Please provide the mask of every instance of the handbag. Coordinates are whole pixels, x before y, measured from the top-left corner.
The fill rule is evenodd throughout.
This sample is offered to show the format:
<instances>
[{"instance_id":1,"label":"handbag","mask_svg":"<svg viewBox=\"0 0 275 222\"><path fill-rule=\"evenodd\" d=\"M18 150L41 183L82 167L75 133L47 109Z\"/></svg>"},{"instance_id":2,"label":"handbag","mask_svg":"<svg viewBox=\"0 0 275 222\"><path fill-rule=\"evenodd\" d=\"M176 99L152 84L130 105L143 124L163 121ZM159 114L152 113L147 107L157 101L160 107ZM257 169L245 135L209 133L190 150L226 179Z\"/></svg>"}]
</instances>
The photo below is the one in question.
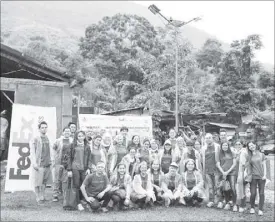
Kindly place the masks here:
<instances>
[{"instance_id":1,"label":"handbag","mask_svg":"<svg viewBox=\"0 0 275 222\"><path fill-rule=\"evenodd\" d=\"M77 208L77 191L74 187L73 189L73 182L71 177L69 178L68 179L68 185L66 190L65 188L63 204L63 209L66 210L76 210Z\"/></svg>"},{"instance_id":2,"label":"handbag","mask_svg":"<svg viewBox=\"0 0 275 222\"><path fill-rule=\"evenodd\" d=\"M221 187L222 191L227 191L231 190L231 188L230 184L228 180L222 180L221 183Z\"/></svg>"}]
</instances>

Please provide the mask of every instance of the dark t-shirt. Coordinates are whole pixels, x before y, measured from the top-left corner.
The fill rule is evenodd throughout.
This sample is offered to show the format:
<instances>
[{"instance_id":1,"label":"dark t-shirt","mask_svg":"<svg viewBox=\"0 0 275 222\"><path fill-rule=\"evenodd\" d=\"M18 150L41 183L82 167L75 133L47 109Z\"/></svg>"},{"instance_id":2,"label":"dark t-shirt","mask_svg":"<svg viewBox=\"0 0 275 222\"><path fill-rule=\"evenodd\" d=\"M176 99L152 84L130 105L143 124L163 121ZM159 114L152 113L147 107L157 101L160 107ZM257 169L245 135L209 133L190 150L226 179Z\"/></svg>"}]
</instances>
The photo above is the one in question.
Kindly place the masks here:
<instances>
[{"instance_id":1,"label":"dark t-shirt","mask_svg":"<svg viewBox=\"0 0 275 222\"><path fill-rule=\"evenodd\" d=\"M61 164L66 168L68 164L68 157L70 152L71 144L69 138L67 139L64 138L63 140L63 144L61 152L62 153L61 156Z\"/></svg>"},{"instance_id":2,"label":"dark t-shirt","mask_svg":"<svg viewBox=\"0 0 275 222\"><path fill-rule=\"evenodd\" d=\"M41 162L40 166L43 167L48 167L50 164L51 159L50 154L49 140L47 136L41 136L42 144Z\"/></svg>"},{"instance_id":3,"label":"dark t-shirt","mask_svg":"<svg viewBox=\"0 0 275 222\"><path fill-rule=\"evenodd\" d=\"M85 179L83 183L86 187L86 191L88 196L91 197L95 197L106 188L109 182L108 178L107 178L106 174L103 174L99 176L94 173L89 175L85 178Z\"/></svg>"}]
</instances>

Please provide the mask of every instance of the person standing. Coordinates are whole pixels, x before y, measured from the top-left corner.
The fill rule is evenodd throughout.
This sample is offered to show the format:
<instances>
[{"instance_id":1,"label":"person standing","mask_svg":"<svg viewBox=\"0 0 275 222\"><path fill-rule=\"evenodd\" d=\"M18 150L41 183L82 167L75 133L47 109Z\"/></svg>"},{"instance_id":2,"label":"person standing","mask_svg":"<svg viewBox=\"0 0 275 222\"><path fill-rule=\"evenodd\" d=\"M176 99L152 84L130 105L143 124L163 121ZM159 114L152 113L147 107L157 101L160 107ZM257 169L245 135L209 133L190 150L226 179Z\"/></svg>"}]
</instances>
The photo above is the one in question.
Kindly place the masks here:
<instances>
[{"instance_id":1,"label":"person standing","mask_svg":"<svg viewBox=\"0 0 275 222\"><path fill-rule=\"evenodd\" d=\"M172 147L171 141L170 140L166 140L164 144L164 149L160 150L159 154L159 158L161 166L161 170L164 174L168 173L169 169L171 163L176 161L177 155L177 154L173 152Z\"/></svg>"},{"instance_id":2,"label":"person standing","mask_svg":"<svg viewBox=\"0 0 275 222\"><path fill-rule=\"evenodd\" d=\"M129 143L127 148L128 150L128 152L131 148L135 148L136 151L140 149L141 147L140 141L140 137L138 135L134 135L132 138L131 142Z\"/></svg>"},{"instance_id":3,"label":"person standing","mask_svg":"<svg viewBox=\"0 0 275 222\"><path fill-rule=\"evenodd\" d=\"M80 202L83 198L82 194L80 191L80 187L85 178L86 175L90 174L91 170L91 155L90 146L88 145L84 131L79 131L75 133L75 135L74 140L72 145L71 146L69 154L68 169L68 177L72 177L73 182L73 186L77 189L77 197L76 195L78 206L78 210L83 211L84 209L81 203Z\"/></svg>"},{"instance_id":4,"label":"person standing","mask_svg":"<svg viewBox=\"0 0 275 222\"><path fill-rule=\"evenodd\" d=\"M63 135L54 142L53 147L53 170L54 174L53 187L53 202L57 202L59 199L58 200L58 195L62 188L63 194L68 179L67 174L68 158L70 150L71 145L73 141L74 140L70 137L71 133L71 132L69 127L65 127L63 130Z\"/></svg>"},{"instance_id":5,"label":"person standing","mask_svg":"<svg viewBox=\"0 0 275 222\"><path fill-rule=\"evenodd\" d=\"M143 144L142 146L138 151L140 159L140 162L145 161L146 161L149 166L150 162L150 143L149 139L145 139L143 140Z\"/></svg>"},{"instance_id":6,"label":"person standing","mask_svg":"<svg viewBox=\"0 0 275 222\"><path fill-rule=\"evenodd\" d=\"M46 135L48 127L48 126L47 122L43 121L38 124L40 135L34 138L30 141L30 153L32 166L34 170L34 185L36 196L36 200L38 204L39 204L43 203L46 199L45 198L45 194L46 184L50 176L51 172L51 171L50 167L52 163L51 158L50 143L47 135Z\"/></svg>"},{"instance_id":7,"label":"person standing","mask_svg":"<svg viewBox=\"0 0 275 222\"><path fill-rule=\"evenodd\" d=\"M251 206L250 213L253 214L255 213L255 202L257 190L257 186L258 187L259 193L259 208L258 215L261 216L263 215L263 210L265 198L265 192L266 174L267 170L266 169L266 156L262 153L261 153L257 147L253 142L249 142L247 145L248 150L249 174L251 174L251 179L252 177L250 188L251 192L250 203Z\"/></svg>"},{"instance_id":8,"label":"person standing","mask_svg":"<svg viewBox=\"0 0 275 222\"><path fill-rule=\"evenodd\" d=\"M71 136L70 136L73 140L77 129L77 127L76 123L72 122L71 121L68 125L68 127L69 127L71 132Z\"/></svg>"},{"instance_id":9,"label":"person standing","mask_svg":"<svg viewBox=\"0 0 275 222\"><path fill-rule=\"evenodd\" d=\"M107 206L111 198L109 191L110 191L111 187L107 176L105 172L105 163L101 161L99 161L96 166L96 170L94 173L87 175L80 188L81 191L83 196L93 211L97 211L100 210L105 213L106 212L108 212ZM102 200L104 204L100 205L100 203Z\"/></svg>"},{"instance_id":10,"label":"person standing","mask_svg":"<svg viewBox=\"0 0 275 222\"><path fill-rule=\"evenodd\" d=\"M127 148L129 143L128 139L129 141L128 136L129 129L127 127L123 126L122 128L121 126L120 133L123 137L123 143L122 143L125 147L126 148Z\"/></svg>"},{"instance_id":11,"label":"person standing","mask_svg":"<svg viewBox=\"0 0 275 222\"><path fill-rule=\"evenodd\" d=\"M102 150L100 144L101 146L102 137L100 135L96 135L93 139L93 140L91 148L91 166L92 166L91 170L93 173L96 169L96 166L99 161L101 161L107 164L106 157L104 150Z\"/></svg>"},{"instance_id":12,"label":"person standing","mask_svg":"<svg viewBox=\"0 0 275 222\"><path fill-rule=\"evenodd\" d=\"M133 178L137 172L138 166L138 165L140 162L139 158L136 156L136 152L137 152L135 148L133 147L132 147L127 155L125 155L122 159L121 163L123 163L125 165L126 169L126 173L128 174Z\"/></svg>"},{"instance_id":13,"label":"person standing","mask_svg":"<svg viewBox=\"0 0 275 222\"><path fill-rule=\"evenodd\" d=\"M206 188L207 196L209 196L208 200L207 207L212 207L214 206L214 202L218 202L217 195L220 195L218 189L217 190L219 183L219 175L217 171L216 162L218 158L219 148L219 144L215 143L213 139L212 134L208 133L205 136L205 141L206 145L202 148L203 175L205 178L205 184Z\"/></svg>"}]
</instances>

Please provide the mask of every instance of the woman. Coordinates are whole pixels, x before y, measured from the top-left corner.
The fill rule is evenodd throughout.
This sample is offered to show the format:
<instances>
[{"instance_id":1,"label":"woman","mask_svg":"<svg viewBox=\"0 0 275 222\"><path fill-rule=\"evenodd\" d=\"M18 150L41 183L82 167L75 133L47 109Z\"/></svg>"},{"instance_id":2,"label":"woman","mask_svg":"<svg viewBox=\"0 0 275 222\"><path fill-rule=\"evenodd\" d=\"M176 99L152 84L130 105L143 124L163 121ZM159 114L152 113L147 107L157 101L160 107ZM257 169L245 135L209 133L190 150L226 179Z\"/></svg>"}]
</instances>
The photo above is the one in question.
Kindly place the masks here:
<instances>
[{"instance_id":1,"label":"woman","mask_svg":"<svg viewBox=\"0 0 275 222\"><path fill-rule=\"evenodd\" d=\"M151 146L149 150L149 157L150 163L151 165L153 161L157 159L158 161L159 155L159 148L158 144L155 139L152 139L150 142Z\"/></svg>"},{"instance_id":2,"label":"woman","mask_svg":"<svg viewBox=\"0 0 275 222\"><path fill-rule=\"evenodd\" d=\"M167 140L170 140L173 151L177 146L176 135L177 135L175 129L170 129L169 132L169 139Z\"/></svg>"},{"instance_id":3,"label":"woman","mask_svg":"<svg viewBox=\"0 0 275 222\"><path fill-rule=\"evenodd\" d=\"M101 143L102 139L101 135L96 135L93 140L92 144L91 153L91 159L90 157L91 162L92 170L91 168L91 173L95 172L96 170L96 166L99 161L101 161L105 163L106 166L106 157L105 153L103 149L101 149Z\"/></svg>"},{"instance_id":4,"label":"woman","mask_svg":"<svg viewBox=\"0 0 275 222\"><path fill-rule=\"evenodd\" d=\"M248 149L248 160L249 166L248 164L249 169L248 172L252 179L251 178L250 190L251 194L250 201L251 206L250 213L253 214L255 213L255 202L257 187L258 185L259 193L259 208L258 215L262 216L263 214L263 210L265 197L264 195L265 191L266 175L267 170L266 169L266 158L264 154L260 152L258 148L255 143L251 142L250 141L247 145Z\"/></svg>"},{"instance_id":5,"label":"woman","mask_svg":"<svg viewBox=\"0 0 275 222\"><path fill-rule=\"evenodd\" d=\"M150 143L149 139L144 139L143 142L143 146L138 150L140 158L140 162L146 161L149 166L150 160L149 162L149 158L150 150L149 152L150 147Z\"/></svg>"},{"instance_id":6,"label":"woman","mask_svg":"<svg viewBox=\"0 0 275 222\"><path fill-rule=\"evenodd\" d=\"M158 159L156 159L152 162L151 166L152 167L148 170L152 181L153 190L156 198L156 201L160 203L163 201L163 195L162 197L163 191L161 187L161 182L164 175L164 174L160 169L160 164Z\"/></svg>"},{"instance_id":7,"label":"woman","mask_svg":"<svg viewBox=\"0 0 275 222\"><path fill-rule=\"evenodd\" d=\"M78 210L82 211L84 209L80 202L83 198L82 193L80 190L80 186L81 186L84 180L86 175L90 174L91 166L91 151L89 146L85 137L85 132L83 131L79 131L75 133L74 138L73 144L71 146L70 151L68 157L68 177L72 177L74 187L77 189L77 193L76 197L78 205Z\"/></svg>"},{"instance_id":8,"label":"woman","mask_svg":"<svg viewBox=\"0 0 275 222\"><path fill-rule=\"evenodd\" d=\"M140 163L139 159L136 155L136 149L133 147L132 147L127 155L125 155L122 159L121 163L125 164L126 168L126 173L130 175L131 177L132 179L137 172L139 162Z\"/></svg>"},{"instance_id":9,"label":"woman","mask_svg":"<svg viewBox=\"0 0 275 222\"><path fill-rule=\"evenodd\" d=\"M204 185L203 180L202 174L196 169L196 164L194 160L192 159L188 159L185 163L185 171L182 175L183 181L183 196L186 203L186 205L191 205L196 206L196 205L201 203L205 197L204 195L204 191L203 186Z\"/></svg>"},{"instance_id":10,"label":"woman","mask_svg":"<svg viewBox=\"0 0 275 222\"><path fill-rule=\"evenodd\" d=\"M194 144L194 146L195 150L197 150L201 155L201 142L198 140L196 140Z\"/></svg>"},{"instance_id":11,"label":"woman","mask_svg":"<svg viewBox=\"0 0 275 222\"><path fill-rule=\"evenodd\" d=\"M220 196L219 190L216 188L218 188L220 175L218 173L216 165L216 159L218 159L217 154L218 156L219 150L219 144L215 143L213 139L212 134L208 133L205 136L205 145L202 149L203 176L205 177L205 181L206 195L208 200L207 207L211 208L212 207L214 206L214 202L217 202L217 196Z\"/></svg>"},{"instance_id":12,"label":"woman","mask_svg":"<svg viewBox=\"0 0 275 222\"><path fill-rule=\"evenodd\" d=\"M164 144L164 146L163 150L161 150L159 154L159 158L161 166L161 170L164 174L168 173L170 164L174 161L176 160L176 156L172 151L172 147L171 142L170 140L166 140Z\"/></svg>"},{"instance_id":13,"label":"woman","mask_svg":"<svg viewBox=\"0 0 275 222\"><path fill-rule=\"evenodd\" d=\"M197 150L194 149L194 145L192 140L188 140L186 143L186 150L182 155L180 163L180 174L181 174L185 171L184 166L185 168L185 163L187 159L193 159L198 167L198 171L199 169L202 173L202 164L201 157Z\"/></svg>"},{"instance_id":14,"label":"woman","mask_svg":"<svg viewBox=\"0 0 275 222\"><path fill-rule=\"evenodd\" d=\"M224 191L225 202L226 202L224 209L226 210L230 210L230 206L231 207L229 203L230 199L230 195L232 194L232 198L234 207L234 210L236 210L236 191L235 187L236 183L236 168L235 170L236 164L236 156L235 152L231 149L230 144L227 142L222 142L221 144L221 148L219 153L218 158L216 165L219 171L220 175L220 182L221 180L226 181L228 181L230 185L230 190L228 191ZM224 206L220 198L217 208L221 208Z\"/></svg>"},{"instance_id":15,"label":"woman","mask_svg":"<svg viewBox=\"0 0 275 222\"><path fill-rule=\"evenodd\" d=\"M132 139L127 148L128 148L128 152L131 148L135 148L136 151L140 149L141 147L140 141L140 137L138 135L134 135L132 138Z\"/></svg>"},{"instance_id":16,"label":"woman","mask_svg":"<svg viewBox=\"0 0 275 222\"><path fill-rule=\"evenodd\" d=\"M133 180L132 185L133 190L130 196L131 201L135 204L138 205L139 208L144 207L148 205L148 203L151 207L156 199L154 193L150 175L147 170L148 170L147 163L148 162L144 161L140 163L138 174L135 175Z\"/></svg>"},{"instance_id":17,"label":"woman","mask_svg":"<svg viewBox=\"0 0 275 222\"><path fill-rule=\"evenodd\" d=\"M113 206L115 210L118 210L123 208L123 205L128 206L130 201L131 185L131 177L130 175L126 173L126 165L122 163L119 163L117 169L117 174L115 174L111 177L110 182L112 187L110 191L109 190L111 198L113 201Z\"/></svg>"},{"instance_id":18,"label":"woman","mask_svg":"<svg viewBox=\"0 0 275 222\"><path fill-rule=\"evenodd\" d=\"M179 154L177 158L176 162L179 164L181 160L181 158L184 152L186 152L186 144L183 137L181 137L181 136L176 139L177 144L176 142L179 152Z\"/></svg>"},{"instance_id":19,"label":"woman","mask_svg":"<svg viewBox=\"0 0 275 222\"><path fill-rule=\"evenodd\" d=\"M122 134L118 134L115 138L115 144L112 149L109 150L109 154L107 154L111 156L111 160L109 172L110 177L114 172L115 171L117 166L122 160L125 155L127 155L128 152L126 147L123 143L123 139L124 139Z\"/></svg>"}]
</instances>

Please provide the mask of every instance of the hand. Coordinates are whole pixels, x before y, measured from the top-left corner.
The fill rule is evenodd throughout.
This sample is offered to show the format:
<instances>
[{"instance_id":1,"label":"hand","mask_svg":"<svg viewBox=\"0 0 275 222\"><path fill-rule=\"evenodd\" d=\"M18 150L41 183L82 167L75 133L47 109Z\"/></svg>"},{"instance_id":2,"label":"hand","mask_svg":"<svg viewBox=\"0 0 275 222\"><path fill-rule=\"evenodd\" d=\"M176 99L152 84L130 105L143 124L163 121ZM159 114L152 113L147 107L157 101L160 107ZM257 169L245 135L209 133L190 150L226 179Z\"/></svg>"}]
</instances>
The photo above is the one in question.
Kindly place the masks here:
<instances>
[{"instance_id":1,"label":"hand","mask_svg":"<svg viewBox=\"0 0 275 222\"><path fill-rule=\"evenodd\" d=\"M101 191L103 192L100 192L97 196L98 199L102 199L103 195L104 197L105 192Z\"/></svg>"},{"instance_id":2,"label":"hand","mask_svg":"<svg viewBox=\"0 0 275 222\"><path fill-rule=\"evenodd\" d=\"M266 180L266 176L264 176L263 175L262 180Z\"/></svg>"},{"instance_id":3,"label":"hand","mask_svg":"<svg viewBox=\"0 0 275 222\"><path fill-rule=\"evenodd\" d=\"M150 196L147 195L146 198L145 202L148 203L150 200L151 199Z\"/></svg>"},{"instance_id":4,"label":"hand","mask_svg":"<svg viewBox=\"0 0 275 222\"><path fill-rule=\"evenodd\" d=\"M115 186L116 187L112 187L110 191L113 192L119 189L119 187Z\"/></svg>"},{"instance_id":5,"label":"hand","mask_svg":"<svg viewBox=\"0 0 275 222\"><path fill-rule=\"evenodd\" d=\"M130 203L130 202L129 198L126 198L124 202L124 205L128 206Z\"/></svg>"},{"instance_id":6,"label":"hand","mask_svg":"<svg viewBox=\"0 0 275 222\"><path fill-rule=\"evenodd\" d=\"M86 199L88 203L89 201L90 203L94 201L96 199L93 197L89 197Z\"/></svg>"},{"instance_id":7,"label":"hand","mask_svg":"<svg viewBox=\"0 0 275 222\"><path fill-rule=\"evenodd\" d=\"M72 171L68 171L68 177L72 177Z\"/></svg>"},{"instance_id":8,"label":"hand","mask_svg":"<svg viewBox=\"0 0 275 222\"><path fill-rule=\"evenodd\" d=\"M192 189L189 194L190 194L191 198L194 194L194 190Z\"/></svg>"},{"instance_id":9,"label":"hand","mask_svg":"<svg viewBox=\"0 0 275 222\"><path fill-rule=\"evenodd\" d=\"M33 168L37 171L38 171L38 167L37 164L33 164Z\"/></svg>"},{"instance_id":10,"label":"hand","mask_svg":"<svg viewBox=\"0 0 275 222\"><path fill-rule=\"evenodd\" d=\"M237 184L241 184L243 181L243 177L242 176L238 176L237 180Z\"/></svg>"},{"instance_id":11,"label":"hand","mask_svg":"<svg viewBox=\"0 0 275 222\"><path fill-rule=\"evenodd\" d=\"M85 175L89 175L90 173L90 169L87 169Z\"/></svg>"}]
</instances>

